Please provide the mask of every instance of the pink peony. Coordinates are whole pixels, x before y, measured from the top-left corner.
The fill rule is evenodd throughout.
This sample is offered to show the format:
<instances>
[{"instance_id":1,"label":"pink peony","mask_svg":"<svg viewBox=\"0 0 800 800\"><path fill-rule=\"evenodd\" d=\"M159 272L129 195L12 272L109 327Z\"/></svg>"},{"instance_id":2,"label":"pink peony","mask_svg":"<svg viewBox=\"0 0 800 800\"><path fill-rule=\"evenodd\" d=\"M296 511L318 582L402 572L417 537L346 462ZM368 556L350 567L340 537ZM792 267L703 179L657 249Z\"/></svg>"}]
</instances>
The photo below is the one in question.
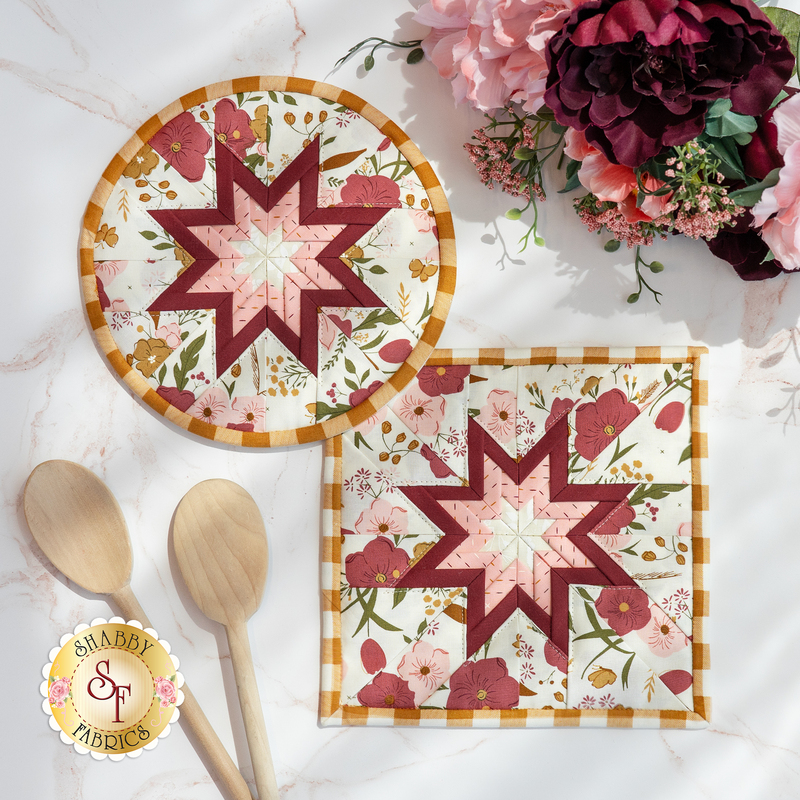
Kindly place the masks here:
<instances>
[{"instance_id":1,"label":"pink peony","mask_svg":"<svg viewBox=\"0 0 800 800\"><path fill-rule=\"evenodd\" d=\"M777 148L784 160L784 166L780 169L778 183L774 186L765 190L760 200L752 209L754 219L753 226L760 229L761 236L785 270L800 270L800 93L788 99L775 110L772 118L777 128Z\"/></svg>"},{"instance_id":2,"label":"pink peony","mask_svg":"<svg viewBox=\"0 0 800 800\"><path fill-rule=\"evenodd\" d=\"M420 8L413 19L433 29L421 43L426 55L436 66L441 76L453 82L453 93L457 102L468 100L472 106L485 111L501 108L511 101L521 102L525 111L534 112L542 106L548 68L545 55L547 42L561 27L572 8L580 4L581 0L432 0Z\"/></svg>"},{"instance_id":3,"label":"pink peony","mask_svg":"<svg viewBox=\"0 0 800 800\"><path fill-rule=\"evenodd\" d=\"M205 155L211 147L211 137L190 112L186 111L177 116L161 128L149 141L150 146L157 152L180 174L190 182L201 181L206 167Z\"/></svg>"},{"instance_id":4,"label":"pink peony","mask_svg":"<svg viewBox=\"0 0 800 800\"><path fill-rule=\"evenodd\" d=\"M654 604L651 616L646 625L636 631L638 635L654 655L661 657L665 657L688 646L689 640L677 626L674 621Z\"/></svg>"},{"instance_id":5,"label":"pink peony","mask_svg":"<svg viewBox=\"0 0 800 800\"><path fill-rule=\"evenodd\" d=\"M432 397L448 394L460 393L464 388L464 382L470 371L470 366L440 366L436 367L426 366L419 371L417 378L419 388L428 395Z\"/></svg>"},{"instance_id":6,"label":"pink peony","mask_svg":"<svg viewBox=\"0 0 800 800\"><path fill-rule=\"evenodd\" d=\"M409 688L415 693L415 704L419 705L423 702L446 680L450 673L450 665L449 654L441 649L436 649L427 642L417 641L413 646L411 652L404 655L398 666L398 674L407 681Z\"/></svg>"},{"instance_id":7,"label":"pink peony","mask_svg":"<svg viewBox=\"0 0 800 800\"><path fill-rule=\"evenodd\" d=\"M345 572L348 583L352 586L375 588L393 586L409 565L409 556L402 548L396 548L386 537L380 536L367 543L362 552L352 553L346 557Z\"/></svg>"},{"instance_id":8,"label":"pink peony","mask_svg":"<svg viewBox=\"0 0 800 800\"><path fill-rule=\"evenodd\" d=\"M165 341L170 348L174 350L180 346L182 342L180 328L178 323L172 322L158 327L155 332L154 338L159 338Z\"/></svg>"},{"instance_id":9,"label":"pink peony","mask_svg":"<svg viewBox=\"0 0 800 800\"><path fill-rule=\"evenodd\" d=\"M596 402L580 405L575 413L575 425L577 433L575 440L575 450L588 461L594 460L639 414L639 409L635 404L628 402L621 390L615 388L599 396Z\"/></svg>"},{"instance_id":10,"label":"pink peony","mask_svg":"<svg viewBox=\"0 0 800 800\"><path fill-rule=\"evenodd\" d=\"M371 504L369 509L362 512L355 524L355 532L364 535L404 535L408 533L407 510L394 506L386 500L377 497Z\"/></svg>"},{"instance_id":11,"label":"pink peony","mask_svg":"<svg viewBox=\"0 0 800 800\"><path fill-rule=\"evenodd\" d=\"M477 419L483 428L491 434L498 442L505 443L514 438L516 434L516 411L517 399L515 394L509 390L495 389L488 394L487 402L481 409Z\"/></svg>"},{"instance_id":12,"label":"pink peony","mask_svg":"<svg viewBox=\"0 0 800 800\"><path fill-rule=\"evenodd\" d=\"M440 424L444 418L446 402L443 396L431 397L413 387L404 392L394 406L394 411L413 433L428 436L434 436L439 433Z\"/></svg>"}]
</instances>

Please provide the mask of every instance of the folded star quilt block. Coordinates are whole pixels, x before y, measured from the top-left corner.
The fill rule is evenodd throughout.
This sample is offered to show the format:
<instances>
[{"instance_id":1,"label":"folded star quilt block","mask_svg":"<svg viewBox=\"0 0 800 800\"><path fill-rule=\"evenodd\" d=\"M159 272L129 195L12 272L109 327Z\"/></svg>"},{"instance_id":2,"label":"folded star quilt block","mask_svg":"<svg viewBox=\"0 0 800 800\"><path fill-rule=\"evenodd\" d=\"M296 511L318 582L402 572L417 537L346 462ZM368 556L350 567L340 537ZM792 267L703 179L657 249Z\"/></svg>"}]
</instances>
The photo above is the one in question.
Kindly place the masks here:
<instances>
[{"instance_id":1,"label":"folded star quilt block","mask_svg":"<svg viewBox=\"0 0 800 800\"><path fill-rule=\"evenodd\" d=\"M264 446L292 444L328 437L367 417L406 385L431 352L441 330L455 284L455 256L451 218L442 189L420 151L396 125L358 97L332 86L293 78L253 77L214 85L185 96L144 124L107 168L88 206L81 243L81 269L87 311L98 341L115 369L144 401L168 419L195 434L233 444Z\"/></svg>"},{"instance_id":2,"label":"folded star quilt block","mask_svg":"<svg viewBox=\"0 0 800 800\"><path fill-rule=\"evenodd\" d=\"M703 727L711 710L703 686L709 658L703 630L708 607L705 577L708 549L704 526L708 495L704 484L706 396L705 351L699 348L555 349L524 351L437 351L409 385L382 410L326 445L323 569L323 648L321 718L323 724L397 724L402 725Z\"/></svg>"}]
</instances>

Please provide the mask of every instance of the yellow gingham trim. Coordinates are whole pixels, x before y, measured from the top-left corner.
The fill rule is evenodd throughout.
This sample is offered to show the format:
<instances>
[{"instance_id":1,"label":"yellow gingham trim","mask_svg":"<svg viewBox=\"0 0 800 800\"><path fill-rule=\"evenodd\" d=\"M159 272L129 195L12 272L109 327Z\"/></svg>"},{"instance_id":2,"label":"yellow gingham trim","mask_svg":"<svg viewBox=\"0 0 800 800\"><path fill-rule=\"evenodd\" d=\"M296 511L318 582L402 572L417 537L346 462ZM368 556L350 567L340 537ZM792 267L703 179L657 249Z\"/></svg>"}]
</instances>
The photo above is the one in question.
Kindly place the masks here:
<instances>
[{"instance_id":1,"label":"yellow gingham trim","mask_svg":"<svg viewBox=\"0 0 800 800\"><path fill-rule=\"evenodd\" d=\"M142 124L134 135L113 158L104 171L89 201L82 225L79 260L83 297L92 329L114 369L132 390L158 413L184 429L214 441L245 447L268 447L304 444L339 435L365 419L388 402L411 381L433 350L443 328L455 292L456 254L452 216L443 190L431 167L411 139L391 120L358 96L329 84L291 77L253 76L209 85L181 97ZM423 335L401 369L362 405L332 419L301 428L264 433L237 431L202 422L171 406L164 406L150 384L133 370L116 347L100 307L93 267L95 238L105 206L117 181L132 158L159 129L181 113L202 103L241 92L254 91L300 93L331 100L351 108L377 127L395 144L414 169L429 197L436 221L439 238L440 263L436 293L431 313L424 326Z\"/></svg>"},{"instance_id":2,"label":"yellow gingham trim","mask_svg":"<svg viewBox=\"0 0 800 800\"><path fill-rule=\"evenodd\" d=\"M692 363L692 397L693 585L693 674L694 712L620 709L598 710L555 710L521 709L496 710L384 709L342 705L340 698L341 676L341 633L339 591L340 584L342 440L339 436L325 444L322 570L322 654L320 720L323 725L380 725L435 727L528 727L703 728L710 722L711 702L705 691L705 681L710 665L709 647L705 640L706 621L709 613L709 594L706 588L706 570L709 560L709 541L704 532L708 511L708 488L705 482L708 448L706 428L708 399L707 350L699 347L679 348L675 347L595 348L536 348L528 350L435 350L427 363L433 365L470 364L515 365L562 363Z\"/></svg>"}]
</instances>

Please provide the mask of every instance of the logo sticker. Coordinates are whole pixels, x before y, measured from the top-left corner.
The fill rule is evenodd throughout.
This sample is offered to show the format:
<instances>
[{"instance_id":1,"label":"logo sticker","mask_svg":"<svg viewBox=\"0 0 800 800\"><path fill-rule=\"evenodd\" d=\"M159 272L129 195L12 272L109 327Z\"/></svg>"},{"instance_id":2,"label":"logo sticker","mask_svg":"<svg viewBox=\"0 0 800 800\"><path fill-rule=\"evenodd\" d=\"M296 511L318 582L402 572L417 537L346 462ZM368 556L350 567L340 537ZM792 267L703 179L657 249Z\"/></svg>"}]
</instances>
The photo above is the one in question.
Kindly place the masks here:
<instances>
[{"instance_id":1,"label":"logo sticker","mask_svg":"<svg viewBox=\"0 0 800 800\"><path fill-rule=\"evenodd\" d=\"M73 633L65 635L49 655L50 661L43 670L44 681L39 689L44 697L43 708L50 716L50 727L59 731L62 741L73 745L78 753L90 753L96 759L122 760L125 756L136 757L145 749L151 749L169 733L170 726L179 716L178 705L183 701L183 678L178 671L179 660L169 653L169 644L161 640L153 629L144 629L139 622L115 617L109 620L97 619L88 626L84 624L77 626Z\"/></svg>"}]
</instances>

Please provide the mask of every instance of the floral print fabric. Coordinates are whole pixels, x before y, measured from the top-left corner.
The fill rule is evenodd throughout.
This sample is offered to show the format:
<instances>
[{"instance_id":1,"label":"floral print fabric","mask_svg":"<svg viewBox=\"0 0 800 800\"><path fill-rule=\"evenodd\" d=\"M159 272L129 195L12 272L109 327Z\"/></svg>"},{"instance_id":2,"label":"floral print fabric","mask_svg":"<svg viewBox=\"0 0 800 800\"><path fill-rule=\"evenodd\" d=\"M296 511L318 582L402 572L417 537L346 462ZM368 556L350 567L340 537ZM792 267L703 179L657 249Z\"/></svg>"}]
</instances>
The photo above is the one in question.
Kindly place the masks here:
<instances>
[{"instance_id":1,"label":"floral print fabric","mask_svg":"<svg viewBox=\"0 0 800 800\"><path fill-rule=\"evenodd\" d=\"M369 397L395 374L421 340L436 301L441 268L438 221L425 185L398 144L359 113L334 100L297 91L246 91L202 102L179 113L154 132L128 162L110 192L94 236L94 274L100 308L113 341L130 370L147 384L145 389L201 423L220 428L257 434L298 430L341 416ZM442 404L429 398L417 422L420 431L433 431Z\"/></svg>"},{"instance_id":2,"label":"floral print fabric","mask_svg":"<svg viewBox=\"0 0 800 800\"><path fill-rule=\"evenodd\" d=\"M693 642L693 551L692 386L696 377L691 359L673 363L459 364L455 356L452 364L429 364L385 409L340 438L339 524L334 526L334 584L340 620L341 675L335 721L362 708L415 709L427 720L459 711L479 714L541 711L682 714L695 718Z\"/></svg>"}]
</instances>

